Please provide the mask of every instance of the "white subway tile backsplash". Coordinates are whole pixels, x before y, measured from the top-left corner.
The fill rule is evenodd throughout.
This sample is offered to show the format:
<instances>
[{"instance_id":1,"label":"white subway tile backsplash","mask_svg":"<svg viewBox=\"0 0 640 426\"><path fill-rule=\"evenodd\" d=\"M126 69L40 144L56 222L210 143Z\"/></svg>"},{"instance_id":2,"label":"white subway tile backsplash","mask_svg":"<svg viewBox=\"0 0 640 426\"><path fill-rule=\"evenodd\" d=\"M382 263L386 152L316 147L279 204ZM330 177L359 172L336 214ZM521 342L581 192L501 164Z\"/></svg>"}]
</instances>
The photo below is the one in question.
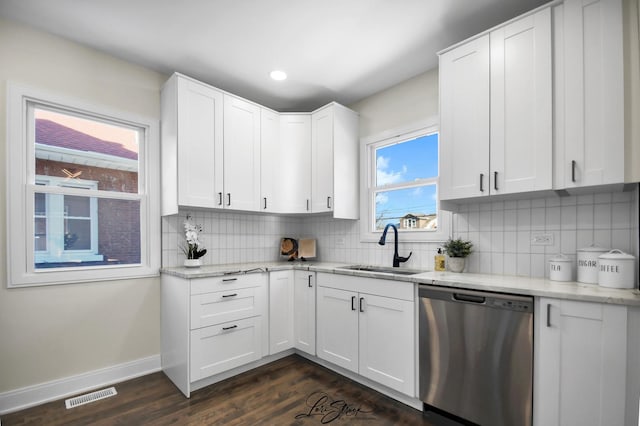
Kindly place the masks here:
<instances>
[{"instance_id":1,"label":"white subway tile backsplash","mask_svg":"<svg viewBox=\"0 0 640 426\"><path fill-rule=\"evenodd\" d=\"M548 275L548 259L562 252L575 260L576 250L594 242L601 246L620 249L635 255L638 226L634 219L637 214L637 190L623 193L584 194L576 196L497 201L462 206L453 216L453 236L472 241L474 245L474 253L468 258L466 272L473 272L540 277ZM205 264L220 264L242 262L267 262L280 260L279 247L281 237L316 238L318 261L387 265L391 265L393 253L393 240L383 248L374 242L362 242L360 238L360 225L358 221L333 219L329 216L288 216L242 213L197 211L192 214L197 223L203 224L202 240L208 251L204 258ZM180 210L179 214L162 218L162 262L165 267L182 265L184 255L178 246L184 242L183 222L189 210ZM404 267L433 269L433 257L441 243L405 243L400 235L400 255L406 256L411 250L414 254ZM553 238L552 245L531 245L531 239L534 234L550 234Z\"/></svg>"},{"instance_id":2,"label":"white subway tile backsplash","mask_svg":"<svg viewBox=\"0 0 640 426\"><path fill-rule=\"evenodd\" d=\"M598 230L607 229L611 229L611 204L594 204L594 229L600 229Z\"/></svg>"}]
</instances>

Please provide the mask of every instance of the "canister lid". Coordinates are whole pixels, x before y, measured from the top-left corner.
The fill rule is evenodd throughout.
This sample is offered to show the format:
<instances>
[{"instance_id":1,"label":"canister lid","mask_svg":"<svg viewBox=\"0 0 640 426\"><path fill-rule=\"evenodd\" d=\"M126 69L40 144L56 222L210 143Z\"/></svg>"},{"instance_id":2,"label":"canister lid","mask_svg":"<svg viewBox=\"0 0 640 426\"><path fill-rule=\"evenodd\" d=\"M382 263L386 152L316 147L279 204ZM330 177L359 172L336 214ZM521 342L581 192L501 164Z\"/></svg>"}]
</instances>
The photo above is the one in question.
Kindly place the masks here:
<instances>
[{"instance_id":1,"label":"canister lid","mask_svg":"<svg viewBox=\"0 0 640 426\"><path fill-rule=\"evenodd\" d=\"M617 249L615 249L599 256L599 259L605 259L626 260L634 260L635 258L634 256Z\"/></svg>"},{"instance_id":2,"label":"canister lid","mask_svg":"<svg viewBox=\"0 0 640 426\"><path fill-rule=\"evenodd\" d=\"M549 259L551 260L548 261L555 262L564 262L571 263L572 261L572 259L567 256L563 254L559 254Z\"/></svg>"},{"instance_id":3,"label":"canister lid","mask_svg":"<svg viewBox=\"0 0 640 426\"><path fill-rule=\"evenodd\" d=\"M593 243L588 246L577 250L579 252L599 252L603 253L609 251L609 249L602 247L599 246L595 243Z\"/></svg>"}]
</instances>

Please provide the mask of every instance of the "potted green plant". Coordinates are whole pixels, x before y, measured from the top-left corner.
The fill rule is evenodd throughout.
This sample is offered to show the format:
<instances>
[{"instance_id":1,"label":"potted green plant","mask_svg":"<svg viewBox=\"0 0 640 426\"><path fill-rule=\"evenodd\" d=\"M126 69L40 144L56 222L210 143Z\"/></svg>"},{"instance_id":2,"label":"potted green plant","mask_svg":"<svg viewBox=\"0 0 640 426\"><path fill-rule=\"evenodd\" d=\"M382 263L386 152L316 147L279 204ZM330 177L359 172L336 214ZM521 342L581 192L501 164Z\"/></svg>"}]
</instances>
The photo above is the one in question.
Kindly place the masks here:
<instances>
[{"instance_id":1,"label":"potted green plant","mask_svg":"<svg viewBox=\"0 0 640 426\"><path fill-rule=\"evenodd\" d=\"M465 258L471 254L473 245L470 241L465 241L460 238L454 239L450 238L443 246L444 249L449 258L447 264L448 269L453 272L462 272L465 267Z\"/></svg>"}]
</instances>

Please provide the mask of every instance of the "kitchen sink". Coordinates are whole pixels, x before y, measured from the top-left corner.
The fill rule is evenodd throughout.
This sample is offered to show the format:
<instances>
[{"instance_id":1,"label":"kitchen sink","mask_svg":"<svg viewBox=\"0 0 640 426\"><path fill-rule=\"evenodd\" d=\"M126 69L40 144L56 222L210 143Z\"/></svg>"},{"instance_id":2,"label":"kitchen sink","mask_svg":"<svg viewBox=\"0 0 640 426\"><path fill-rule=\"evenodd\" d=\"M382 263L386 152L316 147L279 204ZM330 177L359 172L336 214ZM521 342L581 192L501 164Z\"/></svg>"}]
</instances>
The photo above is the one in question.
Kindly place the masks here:
<instances>
[{"instance_id":1,"label":"kitchen sink","mask_svg":"<svg viewBox=\"0 0 640 426\"><path fill-rule=\"evenodd\" d=\"M352 265L338 268L339 269L344 269L356 271L370 272L391 274L402 275L413 275L422 273L427 272L423 270L407 269L403 269L395 267L374 266L366 265Z\"/></svg>"}]
</instances>

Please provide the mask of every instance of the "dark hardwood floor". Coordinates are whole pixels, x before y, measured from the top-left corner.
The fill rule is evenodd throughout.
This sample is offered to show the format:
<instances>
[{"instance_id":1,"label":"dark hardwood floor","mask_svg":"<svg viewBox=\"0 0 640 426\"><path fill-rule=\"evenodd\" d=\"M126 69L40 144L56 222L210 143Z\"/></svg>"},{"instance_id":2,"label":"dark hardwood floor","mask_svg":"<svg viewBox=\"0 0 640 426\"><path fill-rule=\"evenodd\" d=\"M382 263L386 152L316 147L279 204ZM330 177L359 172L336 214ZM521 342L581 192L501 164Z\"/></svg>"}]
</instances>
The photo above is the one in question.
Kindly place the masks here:
<instances>
[{"instance_id":1,"label":"dark hardwood floor","mask_svg":"<svg viewBox=\"0 0 640 426\"><path fill-rule=\"evenodd\" d=\"M67 410L63 400L58 401L6 415L1 418L2 426L19 425L248 425L319 425L323 424L404 425L453 425L445 419L424 417L422 413L348 379L297 355L293 355L192 393L190 399L185 398L163 373L159 372L115 385L118 395Z\"/></svg>"}]
</instances>

